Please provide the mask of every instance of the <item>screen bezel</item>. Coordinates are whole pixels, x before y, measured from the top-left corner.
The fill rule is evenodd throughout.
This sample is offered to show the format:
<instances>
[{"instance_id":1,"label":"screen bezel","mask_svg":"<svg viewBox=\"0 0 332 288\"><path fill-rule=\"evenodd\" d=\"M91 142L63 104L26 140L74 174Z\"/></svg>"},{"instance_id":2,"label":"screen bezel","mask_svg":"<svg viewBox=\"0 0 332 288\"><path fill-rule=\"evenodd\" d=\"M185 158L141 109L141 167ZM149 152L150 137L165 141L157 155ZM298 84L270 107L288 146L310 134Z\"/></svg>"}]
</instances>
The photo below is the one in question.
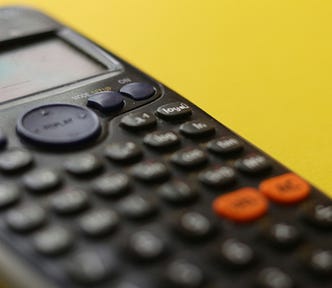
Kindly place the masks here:
<instances>
[{"instance_id":1,"label":"screen bezel","mask_svg":"<svg viewBox=\"0 0 332 288\"><path fill-rule=\"evenodd\" d=\"M71 90L87 84L93 79L97 81L104 78L111 77L120 73L124 70L123 66L116 59L92 42L71 30L66 28L52 32L52 33L46 36L56 37L70 45L80 53L84 54L105 67L105 70L94 75L70 82L68 82L32 93L27 94L13 99L6 100L0 103L0 109L27 102L61 93L67 90ZM44 37L46 35L36 35L36 37L32 37L33 40ZM20 40L16 40L16 45L20 45Z\"/></svg>"}]
</instances>

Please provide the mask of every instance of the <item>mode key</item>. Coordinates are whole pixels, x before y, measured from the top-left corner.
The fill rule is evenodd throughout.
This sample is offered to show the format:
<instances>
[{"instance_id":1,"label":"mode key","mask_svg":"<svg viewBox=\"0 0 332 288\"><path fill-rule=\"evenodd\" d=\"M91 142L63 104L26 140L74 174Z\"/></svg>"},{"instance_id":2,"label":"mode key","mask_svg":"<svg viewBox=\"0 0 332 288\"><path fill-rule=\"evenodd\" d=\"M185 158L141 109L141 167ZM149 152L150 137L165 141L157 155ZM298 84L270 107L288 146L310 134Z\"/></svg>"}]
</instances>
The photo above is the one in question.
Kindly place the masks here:
<instances>
[{"instance_id":1,"label":"mode key","mask_svg":"<svg viewBox=\"0 0 332 288\"><path fill-rule=\"evenodd\" d=\"M159 107L156 112L157 116L166 120L171 120L188 117L192 114L192 111L190 107L186 104L182 102L174 102Z\"/></svg>"}]
</instances>

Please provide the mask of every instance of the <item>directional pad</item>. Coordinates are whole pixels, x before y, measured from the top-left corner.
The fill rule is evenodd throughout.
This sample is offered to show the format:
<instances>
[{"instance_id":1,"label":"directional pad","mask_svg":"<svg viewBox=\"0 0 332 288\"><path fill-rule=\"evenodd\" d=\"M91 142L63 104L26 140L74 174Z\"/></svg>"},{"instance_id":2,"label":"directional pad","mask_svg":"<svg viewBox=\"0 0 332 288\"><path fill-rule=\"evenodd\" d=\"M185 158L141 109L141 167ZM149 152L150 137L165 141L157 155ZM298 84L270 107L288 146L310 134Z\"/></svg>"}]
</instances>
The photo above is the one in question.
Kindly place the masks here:
<instances>
[{"instance_id":1,"label":"directional pad","mask_svg":"<svg viewBox=\"0 0 332 288\"><path fill-rule=\"evenodd\" d=\"M35 144L41 145L49 147L54 146L64 146L75 147L75 144L83 144L95 138L97 138L101 130L100 122L96 114L92 111L84 107L63 103L38 106L27 112L18 120L17 127L17 133L26 140Z\"/></svg>"}]
</instances>

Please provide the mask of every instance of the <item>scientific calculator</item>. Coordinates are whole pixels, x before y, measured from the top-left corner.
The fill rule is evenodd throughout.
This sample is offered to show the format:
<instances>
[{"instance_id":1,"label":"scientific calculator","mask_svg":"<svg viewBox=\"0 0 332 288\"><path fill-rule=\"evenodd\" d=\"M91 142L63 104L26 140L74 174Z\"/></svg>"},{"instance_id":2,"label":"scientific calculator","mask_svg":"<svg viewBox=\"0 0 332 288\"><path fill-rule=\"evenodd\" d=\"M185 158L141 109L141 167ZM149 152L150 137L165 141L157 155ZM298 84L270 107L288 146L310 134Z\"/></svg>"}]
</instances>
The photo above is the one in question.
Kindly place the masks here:
<instances>
[{"instance_id":1,"label":"scientific calculator","mask_svg":"<svg viewBox=\"0 0 332 288\"><path fill-rule=\"evenodd\" d=\"M18 288L251 288L332 288L332 202L328 197L305 180L242 138L183 97L71 29L37 11L20 7L0 8L0 271L1 287Z\"/></svg>"}]
</instances>

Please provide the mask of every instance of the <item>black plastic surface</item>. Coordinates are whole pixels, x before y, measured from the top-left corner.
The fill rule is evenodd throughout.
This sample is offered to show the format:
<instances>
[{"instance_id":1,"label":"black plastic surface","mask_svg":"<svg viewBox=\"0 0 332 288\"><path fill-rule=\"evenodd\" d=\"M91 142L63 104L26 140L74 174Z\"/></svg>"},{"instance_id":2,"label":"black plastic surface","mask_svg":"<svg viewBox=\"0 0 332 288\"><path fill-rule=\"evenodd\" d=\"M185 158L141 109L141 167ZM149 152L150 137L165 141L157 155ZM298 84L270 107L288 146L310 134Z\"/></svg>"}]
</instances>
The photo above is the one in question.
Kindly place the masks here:
<instances>
[{"instance_id":1,"label":"black plastic surface","mask_svg":"<svg viewBox=\"0 0 332 288\"><path fill-rule=\"evenodd\" d=\"M267 276L280 271L290 276L297 288L332 288L331 273L325 275L319 260L320 268L312 264L314 250L332 250L332 233L330 220L332 201L312 185L309 198L289 206L270 202L267 214L253 222L240 224L216 215L211 206L216 197L244 187L258 188L263 180L290 172L287 168L242 138L179 95L108 52L103 52L121 63L122 70L83 82L0 105L0 126L9 142L0 154L0 182L13 188L0 192L4 204L0 206L0 240L3 246L14 254L35 279L43 279L48 284L37 287L29 282L14 287L98 288L125 287L157 288L190 287L201 288L214 287L245 288L266 285ZM86 107L88 97L104 90L119 92L124 85L137 82L150 84L155 93L149 98L137 101L125 96L125 105L120 109L110 112ZM288 249L273 244L266 235L267 223L286 223L295 227L301 234L301 239ZM35 129L41 129L45 124L42 110L51 108L57 123L80 111L90 120L75 120L75 129L60 125L56 130L39 135ZM37 194L31 187L31 177L38 183L40 174L29 174L35 171L49 171L54 171L61 181ZM178 137L176 145L157 149L150 143L164 143L168 130ZM53 230L46 230L53 227L61 227L61 234L53 241L47 240ZM215 249L226 243L233 253L216 253ZM230 175L230 171L234 172L234 179L226 184L221 176ZM98 159L98 169L89 170L91 160ZM11 269L7 277L12 280L18 277L16 270ZM78 132L80 136L62 133L65 131ZM22 137L18 137L15 126L19 119L18 131ZM257 161L242 161L254 156ZM64 148L54 150L53 144ZM183 219L183 215L193 216Z\"/></svg>"}]
</instances>

